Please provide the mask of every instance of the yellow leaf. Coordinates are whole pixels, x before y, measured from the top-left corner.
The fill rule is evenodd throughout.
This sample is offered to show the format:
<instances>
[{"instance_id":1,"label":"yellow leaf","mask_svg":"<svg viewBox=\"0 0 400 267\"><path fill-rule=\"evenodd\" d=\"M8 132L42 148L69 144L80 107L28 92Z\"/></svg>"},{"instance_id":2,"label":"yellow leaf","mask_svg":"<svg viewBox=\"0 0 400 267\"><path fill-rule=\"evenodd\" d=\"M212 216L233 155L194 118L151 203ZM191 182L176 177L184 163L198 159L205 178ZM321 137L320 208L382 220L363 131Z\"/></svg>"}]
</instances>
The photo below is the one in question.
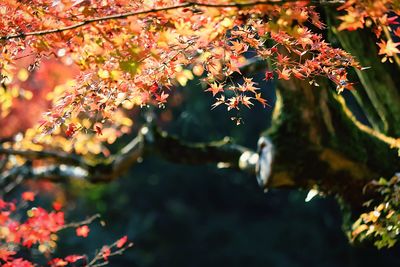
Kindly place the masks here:
<instances>
[{"instance_id":1,"label":"yellow leaf","mask_svg":"<svg viewBox=\"0 0 400 267\"><path fill-rule=\"evenodd\" d=\"M29 75L29 74L27 70L23 68L24 69L21 69L18 71L17 78L22 82L26 81L28 79Z\"/></svg>"},{"instance_id":2,"label":"yellow leaf","mask_svg":"<svg viewBox=\"0 0 400 267\"><path fill-rule=\"evenodd\" d=\"M352 236L356 236L360 234L362 232L368 229L369 227L367 225L363 224L359 226L352 232Z\"/></svg>"},{"instance_id":3,"label":"yellow leaf","mask_svg":"<svg viewBox=\"0 0 400 267\"><path fill-rule=\"evenodd\" d=\"M98 72L98 76L103 79L106 79L110 77L110 75L108 71L106 70L102 70L101 68Z\"/></svg>"}]
</instances>

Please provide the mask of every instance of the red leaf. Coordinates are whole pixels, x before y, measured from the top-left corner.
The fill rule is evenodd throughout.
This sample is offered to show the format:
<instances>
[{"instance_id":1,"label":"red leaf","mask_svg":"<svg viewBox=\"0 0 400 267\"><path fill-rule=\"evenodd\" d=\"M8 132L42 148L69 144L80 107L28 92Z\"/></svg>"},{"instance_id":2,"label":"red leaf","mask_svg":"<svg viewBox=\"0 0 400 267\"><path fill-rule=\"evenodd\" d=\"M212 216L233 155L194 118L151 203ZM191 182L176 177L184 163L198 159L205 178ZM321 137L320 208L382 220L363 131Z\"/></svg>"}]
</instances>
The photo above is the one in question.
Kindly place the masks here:
<instances>
[{"instance_id":1,"label":"red leaf","mask_svg":"<svg viewBox=\"0 0 400 267\"><path fill-rule=\"evenodd\" d=\"M35 197L35 193L30 191L29 191L22 193L22 199L26 201L34 201Z\"/></svg>"},{"instance_id":2,"label":"red leaf","mask_svg":"<svg viewBox=\"0 0 400 267\"><path fill-rule=\"evenodd\" d=\"M19 259L14 259L13 261L5 263L2 267L34 267L34 265L30 262L26 260L21 259L23 258L17 258Z\"/></svg>"},{"instance_id":3,"label":"red leaf","mask_svg":"<svg viewBox=\"0 0 400 267\"><path fill-rule=\"evenodd\" d=\"M102 249L102 257L105 258L103 259L107 261L109 256L110 256L111 252L110 248L108 246L104 246Z\"/></svg>"},{"instance_id":4,"label":"red leaf","mask_svg":"<svg viewBox=\"0 0 400 267\"><path fill-rule=\"evenodd\" d=\"M85 257L86 256L78 255L70 255L66 257L65 260L71 263L73 263L81 259L84 259Z\"/></svg>"},{"instance_id":5,"label":"red leaf","mask_svg":"<svg viewBox=\"0 0 400 267\"><path fill-rule=\"evenodd\" d=\"M53 267L65 266L68 265L68 262L60 258L55 258L49 262L49 265Z\"/></svg>"},{"instance_id":6,"label":"red leaf","mask_svg":"<svg viewBox=\"0 0 400 267\"><path fill-rule=\"evenodd\" d=\"M127 236L125 236L121 238L117 241L116 245L118 248L122 248L126 243L128 239Z\"/></svg>"},{"instance_id":7,"label":"red leaf","mask_svg":"<svg viewBox=\"0 0 400 267\"><path fill-rule=\"evenodd\" d=\"M269 80L273 79L273 72L272 71L268 71L268 69L265 73L265 80Z\"/></svg>"},{"instance_id":8,"label":"red leaf","mask_svg":"<svg viewBox=\"0 0 400 267\"><path fill-rule=\"evenodd\" d=\"M59 211L61 210L62 206L63 205L59 202L55 201L52 205L54 210Z\"/></svg>"},{"instance_id":9,"label":"red leaf","mask_svg":"<svg viewBox=\"0 0 400 267\"><path fill-rule=\"evenodd\" d=\"M16 252L7 250L8 249L2 249L1 247L0 252L0 259L4 261L9 261L12 257L12 256L16 254Z\"/></svg>"},{"instance_id":10,"label":"red leaf","mask_svg":"<svg viewBox=\"0 0 400 267\"><path fill-rule=\"evenodd\" d=\"M170 95L163 92L161 92L161 95L156 95L156 101L158 101L160 103L164 103L168 102L166 100L168 97Z\"/></svg>"},{"instance_id":11,"label":"red leaf","mask_svg":"<svg viewBox=\"0 0 400 267\"><path fill-rule=\"evenodd\" d=\"M159 87L157 83L153 83L153 85L151 85L149 89L151 93L152 92L154 94L157 92Z\"/></svg>"},{"instance_id":12,"label":"red leaf","mask_svg":"<svg viewBox=\"0 0 400 267\"><path fill-rule=\"evenodd\" d=\"M77 129L76 125L74 123L70 123L68 126L68 127L65 133L67 137L69 137L73 136Z\"/></svg>"},{"instance_id":13,"label":"red leaf","mask_svg":"<svg viewBox=\"0 0 400 267\"><path fill-rule=\"evenodd\" d=\"M98 135L102 135L102 130L101 126L97 125L95 126L95 130L97 134Z\"/></svg>"}]
</instances>

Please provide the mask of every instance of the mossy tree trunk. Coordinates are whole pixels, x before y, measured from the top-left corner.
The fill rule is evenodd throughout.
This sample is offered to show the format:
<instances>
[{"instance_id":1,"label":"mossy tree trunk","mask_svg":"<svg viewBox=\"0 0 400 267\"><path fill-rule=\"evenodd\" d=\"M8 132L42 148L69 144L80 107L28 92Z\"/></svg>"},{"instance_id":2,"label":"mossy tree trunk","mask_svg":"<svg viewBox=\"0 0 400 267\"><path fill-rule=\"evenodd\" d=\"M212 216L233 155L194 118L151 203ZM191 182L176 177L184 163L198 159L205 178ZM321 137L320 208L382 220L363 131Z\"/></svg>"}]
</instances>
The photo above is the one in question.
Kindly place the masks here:
<instances>
[{"instance_id":1,"label":"mossy tree trunk","mask_svg":"<svg viewBox=\"0 0 400 267\"><path fill-rule=\"evenodd\" d=\"M339 45L354 56L360 63L364 67L370 67L369 69L363 70L356 70L359 82L356 86L357 89L353 93L367 116L373 128L393 137L400 137L400 66L395 63L382 63L382 57L378 55L378 48L376 44L377 40L369 28L356 31L338 31L337 28L339 24L337 10L330 8L326 8L326 20L329 31L330 41Z\"/></svg>"},{"instance_id":2,"label":"mossy tree trunk","mask_svg":"<svg viewBox=\"0 0 400 267\"><path fill-rule=\"evenodd\" d=\"M400 169L400 160L395 149L377 135L359 128L357 123L346 106L342 97L328 87L327 83L319 87L312 88L307 81L292 81L280 82L278 92L278 99L271 129L266 134L271 138L276 150L273 168L273 174L266 187L291 187L309 189L317 189L324 193L337 195L354 207L360 207L364 201L368 199L368 195L363 195L363 188L369 181L383 177L390 177Z\"/></svg>"}]
</instances>

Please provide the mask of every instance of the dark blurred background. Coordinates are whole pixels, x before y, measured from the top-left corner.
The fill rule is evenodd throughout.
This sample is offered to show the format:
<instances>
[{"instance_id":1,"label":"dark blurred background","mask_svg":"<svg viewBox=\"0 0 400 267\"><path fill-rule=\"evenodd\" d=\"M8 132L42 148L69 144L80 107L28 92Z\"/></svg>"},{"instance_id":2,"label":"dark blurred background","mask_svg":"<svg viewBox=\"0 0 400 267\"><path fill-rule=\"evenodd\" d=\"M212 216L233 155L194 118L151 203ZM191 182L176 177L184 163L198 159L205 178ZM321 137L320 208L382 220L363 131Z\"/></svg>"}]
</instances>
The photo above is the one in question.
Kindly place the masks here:
<instances>
[{"instance_id":1,"label":"dark blurred background","mask_svg":"<svg viewBox=\"0 0 400 267\"><path fill-rule=\"evenodd\" d=\"M62 233L57 254L64 255L75 253L86 253L90 255L104 244L110 243L126 234L136 244L122 255L111 259L110 266L115 267L129 266L152 267L165 266L169 267L192 266L275 266L279 267L312 266L394 266L400 262L399 247L389 250L378 250L369 245L351 246L342 229L342 213L335 199L317 197L308 203L304 201L307 191L271 190L264 194L253 176L226 169L218 169L213 166L189 166L179 165L156 158L145 158L142 163L132 167L130 172L111 184L99 185L69 185L70 198L75 200L67 212L69 221L75 221L98 212L106 223L105 228L97 222L91 225L91 231L87 239L78 238L69 232ZM263 108L258 105L250 110L244 110L239 114L230 114L223 108L209 110L213 100L198 82L192 81L185 90L179 90L172 96L171 105L164 110L158 110L158 124L170 133L178 135L184 140L201 142L221 139L225 136L230 136L238 143L255 149L259 134L269 126L272 107ZM264 96L273 107L274 101L273 85L263 82L261 73L254 80L259 82ZM237 126L229 117L239 115L243 118L243 124Z\"/></svg>"}]
</instances>

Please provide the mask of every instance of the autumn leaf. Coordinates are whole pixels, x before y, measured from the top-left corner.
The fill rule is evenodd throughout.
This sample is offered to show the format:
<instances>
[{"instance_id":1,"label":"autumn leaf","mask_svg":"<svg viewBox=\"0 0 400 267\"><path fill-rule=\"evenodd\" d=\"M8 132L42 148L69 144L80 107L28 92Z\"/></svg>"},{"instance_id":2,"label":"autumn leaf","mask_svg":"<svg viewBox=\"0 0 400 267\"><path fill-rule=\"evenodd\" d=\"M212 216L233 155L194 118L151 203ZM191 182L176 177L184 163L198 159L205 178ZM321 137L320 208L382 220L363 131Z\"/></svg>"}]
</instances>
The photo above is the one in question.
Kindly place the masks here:
<instances>
[{"instance_id":1,"label":"autumn leaf","mask_svg":"<svg viewBox=\"0 0 400 267\"><path fill-rule=\"evenodd\" d=\"M53 259L49 262L50 267L51 266L52 267L60 267L65 266L69 264L68 261L64 260L60 258L55 258Z\"/></svg>"},{"instance_id":2,"label":"autumn leaf","mask_svg":"<svg viewBox=\"0 0 400 267\"><path fill-rule=\"evenodd\" d=\"M111 252L111 250L108 246L104 246L101 251L102 253L102 255L103 259L107 261L109 256L110 256Z\"/></svg>"},{"instance_id":3,"label":"autumn leaf","mask_svg":"<svg viewBox=\"0 0 400 267\"><path fill-rule=\"evenodd\" d=\"M33 192L28 191L23 193L22 192L22 196L21 194L23 200L28 201L34 201L35 197L35 193Z\"/></svg>"},{"instance_id":4,"label":"autumn leaf","mask_svg":"<svg viewBox=\"0 0 400 267\"><path fill-rule=\"evenodd\" d=\"M265 73L265 80L268 80L266 81L273 79L273 72L272 71L268 71L268 69Z\"/></svg>"},{"instance_id":5,"label":"autumn leaf","mask_svg":"<svg viewBox=\"0 0 400 267\"><path fill-rule=\"evenodd\" d=\"M361 14L354 9L352 8L351 8L346 11L348 12L346 15L338 17L342 22L338 28L339 31L345 30L354 31L359 28L363 28L364 26L364 19L363 14Z\"/></svg>"},{"instance_id":6,"label":"autumn leaf","mask_svg":"<svg viewBox=\"0 0 400 267\"><path fill-rule=\"evenodd\" d=\"M94 125L94 129L97 135L103 135L102 126L102 125L98 123Z\"/></svg>"},{"instance_id":7,"label":"autumn leaf","mask_svg":"<svg viewBox=\"0 0 400 267\"><path fill-rule=\"evenodd\" d=\"M4 248L0 248L0 259L4 261L9 261L12 257L12 256L16 254L16 252L5 249Z\"/></svg>"},{"instance_id":8,"label":"autumn leaf","mask_svg":"<svg viewBox=\"0 0 400 267\"><path fill-rule=\"evenodd\" d=\"M116 242L116 246L119 248L122 248L126 243L128 239L128 238L129 237L125 236L121 238Z\"/></svg>"},{"instance_id":9,"label":"autumn leaf","mask_svg":"<svg viewBox=\"0 0 400 267\"><path fill-rule=\"evenodd\" d=\"M32 263L28 261L21 258L18 258L11 261L9 261L2 265L2 267L35 267Z\"/></svg>"},{"instance_id":10,"label":"autumn leaf","mask_svg":"<svg viewBox=\"0 0 400 267\"><path fill-rule=\"evenodd\" d=\"M393 33L398 37L400 37L400 27L397 27L396 30L395 29Z\"/></svg>"},{"instance_id":11,"label":"autumn leaf","mask_svg":"<svg viewBox=\"0 0 400 267\"><path fill-rule=\"evenodd\" d=\"M368 226L364 224L361 224L361 225L357 227L357 228L353 230L352 235L352 236L356 236L360 234L362 232L367 230L368 228Z\"/></svg>"},{"instance_id":12,"label":"autumn leaf","mask_svg":"<svg viewBox=\"0 0 400 267\"><path fill-rule=\"evenodd\" d=\"M290 76L290 71L287 69L285 68L281 70L278 69L277 71L278 75L278 79L280 79L289 80Z\"/></svg>"},{"instance_id":13,"label":"autumn leaf","mask_svg":"<svg viewBox=\"0 0 400 267\"><path fill-rule=\"evenodd\" d=\"M217 98L217 100L213 105L212 103L211 109L213 109L217 107L222 104L225 104L226 102L225 98L223 95L219 98Z\"/></svg>"},{"instance_id":14,"label":"autumn leaf","mask_svg":"<svg viewBox=\"0 0 400 267\"><path fill-rule=\"evenodd\" d=\"M60 202L56 201L54 202L53 202L52 206L54 210L59 211L61 210L62 206L62 204Z\"/></svg>"},{"instance_id":15,"label":"autumn leaf","mask_svg":"<svg viewBox=\"0 0 400 267\"><path fill-rule=\"evenodd\" d=\"M257 93L256 95L255 93L255 99L263 105L263 107L264 107L268 105L266 100L265 99L261 97L261 93Z\"/></svg>"},{"instance_id":16,"label":"autumn leaf","mask_svg":"<svg viewBox=\"0 0 400 267\"><path fill-rule=\"evenodd\" d=\"M68 262L73 263L79 260L84 259L85 259L85 256L79 255L70 255L66 257L65 256L65 260Z\"/></svg>"},{"instance_id":17,"label":"autumn leaf","mask_svg":"<svg viewBox=\"0 0 400 267\"><path fill-rule=\"evenodd\" d=\"M305 77L300 71L293 69L292 72L295 77L299 79L304 79Z\"/></svg>"},{"instance_id":18,"label":"autumn leaf","mask_svg":"<svg viewBox=\"0 0 400 267\"><path fill-rule=\"evenodd\" d=\"M400 53L400 51L397 47L400 43L400 42L396 43L395 44L392 40L388 40L388 42L386 42L383 40L381 40L381 41L378 45L380 49L379 51L379 55L385 55L390 57L396 55L394 54Z\"/></svg>"},{"instance_id":19,"label":"autumn leaf","mask_svg":"<svg viewBox=\"0 0 400 267\"><path fill-rule=\"evenodd\" d=\"M242 96L241 99L241 103L247 107L247 108L251 108L252 105L254 105L251 101L252 98L247 96Z\"/></svg>"},{"instance_id":20,"label":"autumn leaf","mask_svg":"<svg viewBox=\"0 0 400 267\"><path fill-rule=\"evenodd\" d=\"M223 92L224 90L222 84L218 84L215 82L211 84L210 83L210 87L204 91L209 92L211 92L213 96L214 96L220 92Z\"/></svg>"},{"instance_id":21,"label":"autumn leaf","mask_svg":"<svg viewBox=\"0 0 400 267\"><path fill-rule=\"evenodd\" d=\"M235 109L239 110L239 104L241 101L240 96L235 96L237 97L232 97L228 99L227 107L228 111L233 110L231 109Z\"/></svg>"},{"instance_id":22,"label":"autumn leaf","mask_svg":"<svg viewBox=\"0 0 400 267\"><path fill-rule=\"evenodd\" d=\"M74 123L70 123L68 126L66 131L65 132L66 136L68 137L72 137L75 133L77 131L77 127Z\"/></svg>"},{"instance_id":23,"label":"autumn leaf","mask_svg":"<svg viewBox=\"0 0 400 267\"><path fill-rule=\"evenodd\" d=\"M88 234L90 231L89 227L86 225L79 227L76 229L76 235L79 236L86 238L88 235Z\"/></svg>"},{"instance_id":24,"label":"autumn leaf","mask_svg":"<svg viewBox=\"0 0 400 267\"><path fill-rule=\"evenodd\" d=\"M248 49L248 45L243 43L243 42L236 41L232 41L232 43L231 41L232 49L236 54L240 54L247 51Z\"/></svg>"},{"instance_id":25,"label":"autumn leaf","mask_svg":"<svg viewBox=\"0 0 400 267\"><path fill-rule=\"evenodd\" d=\"M289 57L285 55L283 55L280 53L278 53L277 58L277 62L281 64L287 64L289 61Z\"/></svg>"},{"instance_id":26,"label":"autumn leaf","mask_svg":"<svg viewBox=\"0 0 400 267\"><path fill-rule=\"evenodd\" d=\"M251 80L254 78L248 78L244 77L244 83L242 87L242 91L244 92L246 91L254 93L258 90L260 89L256 87L256 83Z\"/></svg>"}]
</instances>

